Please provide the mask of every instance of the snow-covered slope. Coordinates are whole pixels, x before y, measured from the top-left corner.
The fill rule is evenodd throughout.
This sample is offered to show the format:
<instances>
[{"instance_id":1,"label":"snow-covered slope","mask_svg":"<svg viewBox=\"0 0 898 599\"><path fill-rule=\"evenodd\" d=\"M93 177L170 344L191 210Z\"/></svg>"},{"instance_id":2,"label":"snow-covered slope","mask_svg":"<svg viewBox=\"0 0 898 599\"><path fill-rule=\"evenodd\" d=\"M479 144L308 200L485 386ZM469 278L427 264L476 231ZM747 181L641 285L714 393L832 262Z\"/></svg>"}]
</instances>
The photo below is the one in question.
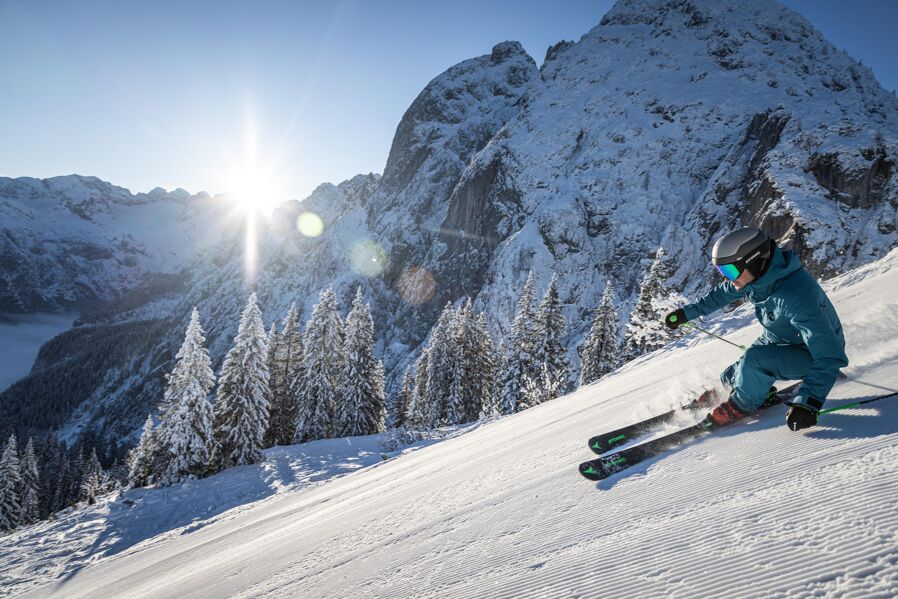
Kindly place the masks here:
<instances>
[{"instance_id":1,"label":"snow-covered slope","mask_svg":"<svg viewBox=\"0 0 898 599\"><path fill-rule=\"evenodd\" d=\"M658 351L575 393L314 487L288 490L252 505L204 517L206 499L192 490L166 495L175 514L184 512L179 497L196 505L195 520L136 544L118 528L127 518L126 501L152 502L155 491L129 492L121 499L60 521L21 531L5 540L1 564L7 592L14 593L47 581L24 596L95 597L769 597L895 596L898 591L898 399L822 416L820 426L797 434L784 427L782 406L680 447L596 485L581 478L575 466L591 455L584 442L592 434L674 405L716 379L716 372L738 357L738 352L714 340L687 337L677 346ZM897 249L879 261L828 282L827 288L843 320L851 363L830 398L830 406L898 389L898 253ZM205 481L209 504L218 506L218 492L238 493L228 472ZM261 479L284 459L270 453L266 464L245 469L245 480ZM732 339L747 343L760 332L757 324L735 330ZM724 324L743 322L748 308L720 318ZM90 552L90 547L117 549L109 557ZM48 568L56 559L68 564L58 571Z\"/></svg>"}]
</instances>

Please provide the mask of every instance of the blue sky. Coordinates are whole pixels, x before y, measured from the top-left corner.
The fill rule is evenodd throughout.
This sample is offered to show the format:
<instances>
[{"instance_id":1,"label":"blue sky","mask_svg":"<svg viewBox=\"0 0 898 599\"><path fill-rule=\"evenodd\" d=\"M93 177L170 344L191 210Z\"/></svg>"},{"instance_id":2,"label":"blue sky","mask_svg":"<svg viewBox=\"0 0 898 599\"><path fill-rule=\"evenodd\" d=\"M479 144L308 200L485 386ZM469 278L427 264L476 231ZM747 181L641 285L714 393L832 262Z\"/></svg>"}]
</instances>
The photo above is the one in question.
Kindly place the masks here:
<instances>
[{"instance_id":1,"label":"blue sky","mask_svg":"<svg viewBox=\"0 0 898 599\"><path fill-rule=\"evenodd\" d=\"M216 193L234 186L234 174L247 160L246 139L256 139L258 163L274 183L270 193L280 199L305 197L321 181L338 182L359 172L382 171L395 128L405 109L428 81L453 64L488 52L495 43L515 38L540 64L548 46L562 39L577 39L597 23L613 2L572 0L556 2L498 1L416 2L412 1L178 2L53 2L0 0L0 175L45 177L73 173L95 175L138 192L158 186ZM893 30L898 21L898 1L787 0L783 3L801 12L836 45L870 66L887 89L898 88L897 42Z\"/></svg>"}]
</instances>

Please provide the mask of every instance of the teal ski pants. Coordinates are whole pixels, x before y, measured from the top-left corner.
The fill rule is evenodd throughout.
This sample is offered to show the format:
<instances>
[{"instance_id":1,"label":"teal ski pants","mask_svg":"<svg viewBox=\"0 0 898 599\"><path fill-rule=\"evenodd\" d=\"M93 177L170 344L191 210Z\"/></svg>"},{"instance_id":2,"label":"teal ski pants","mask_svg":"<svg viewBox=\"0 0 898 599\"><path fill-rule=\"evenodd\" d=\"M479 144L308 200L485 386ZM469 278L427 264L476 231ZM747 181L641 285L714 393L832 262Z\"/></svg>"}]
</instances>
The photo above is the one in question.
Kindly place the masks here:
<instances>
[{"instance_id":1,"label":"teal ski pants","mask_svg":"<svg viewBox=\"0 0 898 599\"><path fill-rule=\"evenodd\" d=\"M811 369L813 359L809 351L804 346L790 345L750 345L739 361L731 365L721 373L720 380L733 391L733 401L737 408L748 413L756 411L766 400L770 387L778 380L796 380L803 379Z\"/></svg>"}]
</instances>

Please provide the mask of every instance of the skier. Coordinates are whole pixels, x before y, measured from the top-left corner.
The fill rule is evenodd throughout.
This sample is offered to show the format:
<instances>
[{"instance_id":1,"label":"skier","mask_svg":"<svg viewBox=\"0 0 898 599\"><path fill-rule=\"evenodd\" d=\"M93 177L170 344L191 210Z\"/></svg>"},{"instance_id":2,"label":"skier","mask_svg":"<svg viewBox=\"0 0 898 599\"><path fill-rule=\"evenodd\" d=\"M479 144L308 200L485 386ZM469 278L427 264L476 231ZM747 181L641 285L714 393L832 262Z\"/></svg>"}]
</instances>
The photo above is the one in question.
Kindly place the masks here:
<instances>
[{"instance_id":1,"label":"skier","mask_svg":"<svg viewBox=\"0 0 898 599\"><path fill-rule=\"evenodd\" d=\"M712 251L712 262L725 279L700 300L676 310L665 317L666 327L675 329L692 319L710 314L740 298L746 297L755 305L755 313L764 329L762 335L745 352L741 359L723 371L721 381L732 390L727 401L716 407L706 418L718 426L729 424L758 409L768 399L774 380L802 379L803 383L791 402L786 418L787 425L793 432L817 424L817 416L841 369L848 364L842 327L836 311L817 281L802 267L796 253L781 249L759 229L747 226L727 234L717 240Z\"/></svg>"}]
</instances>

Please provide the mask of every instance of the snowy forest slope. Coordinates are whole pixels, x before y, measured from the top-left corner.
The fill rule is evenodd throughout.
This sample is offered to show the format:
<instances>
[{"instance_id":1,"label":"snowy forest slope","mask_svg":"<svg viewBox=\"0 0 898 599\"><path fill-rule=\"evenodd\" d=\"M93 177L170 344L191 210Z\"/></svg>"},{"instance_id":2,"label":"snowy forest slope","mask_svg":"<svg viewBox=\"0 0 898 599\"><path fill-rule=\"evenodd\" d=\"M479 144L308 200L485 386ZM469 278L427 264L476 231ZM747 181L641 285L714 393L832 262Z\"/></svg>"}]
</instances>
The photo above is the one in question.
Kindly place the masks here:
<instances>
[{"instance_id":1,"label":"snowy forest slope","mask_svg":"<svg viewBox=\"0 0 898 599\"><path fill-rule=\"evenodd\" d=\"M570 395L490 423L443 442L308 489L284 493L211 522L198 521L163 538L135 546L107 559L101 559L25 596L106 597L209 597L388 597L669 596L673 597L893 595L898 592L898 520L894 492L898 482L898 404L890 400L821 417L820 426L797 434L783 425L783 408L775 408L641 464L598 485L583 480L576 471L577 462L591 455L584 442L591 435L682 402L684 397L716 381L716 373L739 355L716 340L691 337L633 362L616 373ZM898 390L898 291L898 249L884 258L826 283L826 288L843 320L851 363L828 404ZM757 324L739 328L751 308L744 307L715 321L736 326L731 339L746 344L760 332ZM33 547L32 558L38 563L61 544L87 542L72 531L45 548ZM27 529L9 537L13 548L29 539Z\"/></svg>"}]
</instances>

